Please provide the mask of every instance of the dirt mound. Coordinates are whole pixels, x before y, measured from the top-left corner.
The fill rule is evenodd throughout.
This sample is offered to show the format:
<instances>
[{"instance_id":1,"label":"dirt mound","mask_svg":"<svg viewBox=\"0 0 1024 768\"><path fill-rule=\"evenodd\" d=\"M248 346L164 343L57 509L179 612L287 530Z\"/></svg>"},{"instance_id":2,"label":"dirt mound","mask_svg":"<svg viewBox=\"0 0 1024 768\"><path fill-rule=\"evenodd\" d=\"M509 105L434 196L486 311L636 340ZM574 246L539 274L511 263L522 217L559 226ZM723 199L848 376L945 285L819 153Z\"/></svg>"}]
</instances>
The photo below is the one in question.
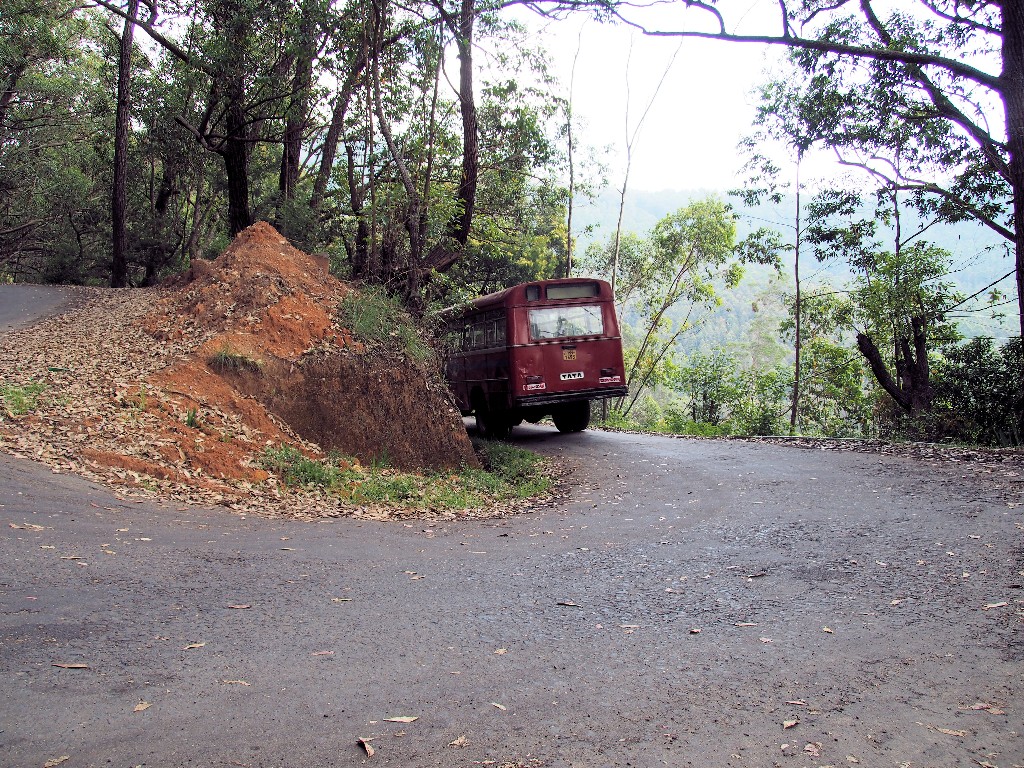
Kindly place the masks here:
<instances>
[{"instance_id":1,"label":"dirt mound","mask_svg":"<svg viewBox=\"0 0 1024 768\"><path fill-rule=\"evenodd\" d=\"M383 460L400 469L439 469L478 464L457 410L452 406L447 388L430 366L416 364L398 351L368 350L339 320L339 303L354 288L329 275L326 262L295 249L267 223L258 223L240 234L223 254L211 262L196 262L190 270L156 291L84 292L80 308L30 329L0 336L0 369L6 381L44 381L49 391L68 393L63 403L43 404L15 426L0 421L0 440L10 449L66 468L194 500L234 503L250 497L279 497L279 486L261 465L266 447L289 443L313 458L334 450L366 463Z\"/></svg>"}]
</instances>

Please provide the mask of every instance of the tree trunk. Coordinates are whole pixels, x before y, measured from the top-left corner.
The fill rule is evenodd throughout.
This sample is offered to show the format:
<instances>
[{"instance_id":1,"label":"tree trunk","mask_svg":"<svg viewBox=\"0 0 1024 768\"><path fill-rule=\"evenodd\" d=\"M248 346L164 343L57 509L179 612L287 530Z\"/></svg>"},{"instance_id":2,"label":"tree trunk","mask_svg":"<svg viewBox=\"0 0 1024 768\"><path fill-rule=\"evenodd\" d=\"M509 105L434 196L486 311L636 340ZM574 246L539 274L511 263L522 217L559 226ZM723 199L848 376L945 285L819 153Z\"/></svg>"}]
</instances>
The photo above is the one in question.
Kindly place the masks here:
<instances>
[{"instance_id":1,"label":"tree trunk","mask_svg":"<svg viewBox=\"0 0 1024 768\"><path fill-rule=\"evenodd\" d=\"M468 241L474 212L478 178L478 120L473 87L473 63L472 52L475 16L474 0L462 0L457 41L460 64L460 104L463 128L463 161L458 193L462 208L457 227L453 233L455 241L463 248Z\"/></svg>"},{"instance_id":2,"label":"tree trunk","mask_svg":"<svg viewBox=\"0 0 1024 768\"><path fill-rule=\"evenodd\" d=\"M113 177L111 201L112 229L112 254L110 287L125 287L128 283L126 218L127 202L127 168L128 136L130 128L130 110L131 58L133 47L134 21L138 11L139 0L130 0L128 13L132 20L126 19L120 41L113 167Z\"/></svg>"},{"instance_id":3,"label":"tree trunk","mask_svg":"<svg viewBox=\"0 0 1024 768\"><path fill-rule=\"evenodd\" d=\"M1002 50L1003 68L1001 76L1001 90L1004 102L1008 142L1010 179L1013 196L1013 220L1019 323L1020 333L1024 337L1024 4L1019 0L1002 0Z\"/></svg>"},{"instance_id":4,"label":"tree trunk","mask_svg":"<svg viewBox=\"0 0 1024 768\"><path fill-rule=\"evenodd\" d=\"M236 84L230 97L231 101L227 111L227 135L219 152L223 158L227 180L230 234L234 236L252 224L248 184L248 159L249 149L247 141L244 111L240 84Z\"/></svg>"},{"instance_id":5,"label":"tree trunk","mask_svg":"<svg viewBox=\"0 0 1024 768\"><path fill-rule=\"evenodd\" d=\"M800 206L801 202L800 171L801 153L798 153L796 171L796 201L795 224L794 252L795 260L794 264L795 294L794 317L795 340L794 347L795 355L794 376L792 394L790 426L790 435L795 435L798 429L799 417L802 340L801 333L802 308L801 303L801 286L800 275L801 215Z\"/></svg>"},{"instance_id":6,"label":"tree trunk","mask_svg":"<svg viewBox=\"0 0 1024 768\"><path fill-rule=\"evenodd\" d=\"M925 324L922 318L911 318L913 342L912 352L909 339L896 339L896 379L892 376L870 335L863 333L857 334L857 346L867 361L877 382L890 395L900 408L909 414L913 414L930 409L935 395L930 380Z\"/></svg>"}]
</instances>

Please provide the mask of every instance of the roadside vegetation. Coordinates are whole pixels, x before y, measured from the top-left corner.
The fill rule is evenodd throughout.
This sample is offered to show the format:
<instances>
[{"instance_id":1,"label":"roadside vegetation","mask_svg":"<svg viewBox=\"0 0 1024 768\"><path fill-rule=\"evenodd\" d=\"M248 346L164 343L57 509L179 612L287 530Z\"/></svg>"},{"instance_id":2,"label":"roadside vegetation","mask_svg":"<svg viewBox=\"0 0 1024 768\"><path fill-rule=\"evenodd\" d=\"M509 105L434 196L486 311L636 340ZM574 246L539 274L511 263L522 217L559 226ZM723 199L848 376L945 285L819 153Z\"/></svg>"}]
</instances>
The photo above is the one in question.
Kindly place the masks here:
<instances>
[{"instance_id":1,"label":"roadside vegetation","mask_svg":"<svg viewBox=\"0 0 1024 768\"><path fill-rule=\"evenodd\" d=\"M536 454L504 443L479 440L474 442L483 469L464 467L458 470L417 473L398 470L388 465L386 459L366 466L354 458L333 454L323 459L311 459L296 448L284 445L265 449L261 461L262 467L274 474L287 489L323 491L345 503L373 505L377 504L416 509L454 512L492 507L503 502L518 501L544 495L553 488L549 463Z\"/></svg>"},{"instance_id":2,"label":"roadside vegetation","mask_svg":"<svg viewBox=\"0 0 1024 768\"><path fill-rule=\"evenodd\" d=\"M45 392L47 388L43 382L31 382L24 385L18 385L7 383L0 383L0 401L3 407L2 415L13 417L25 415L34 409Z\"/></svg>"}]
</instances>

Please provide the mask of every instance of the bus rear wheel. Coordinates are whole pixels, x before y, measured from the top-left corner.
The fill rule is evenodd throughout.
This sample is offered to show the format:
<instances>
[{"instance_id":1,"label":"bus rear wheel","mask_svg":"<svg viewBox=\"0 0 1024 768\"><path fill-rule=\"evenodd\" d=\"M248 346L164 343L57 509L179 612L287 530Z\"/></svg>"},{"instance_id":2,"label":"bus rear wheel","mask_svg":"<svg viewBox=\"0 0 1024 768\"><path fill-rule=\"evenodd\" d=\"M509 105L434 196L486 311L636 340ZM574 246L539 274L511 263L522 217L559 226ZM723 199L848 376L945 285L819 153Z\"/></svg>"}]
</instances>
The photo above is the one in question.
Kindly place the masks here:
<instances>
[{"instance_id":1,"label":"bus rear wheel","mask_svg":"<svg viewBox=\"0 0 1024 768\"><path fill-rule=\"evenodd\" d=\"M552 414L553 422L560 433L571 433L583 431L588 427L590 419L590 400L583 400L564 404L558 407Z\"/></svg>"},{"instance_id":2,"label":"bus rear wheel","mask_svg":"<svg viewBox=\"0 0 1024 768\"><path fill-rule=\"evenodd\" d=\"M477 435L486 439L501 439L507 437L512 426L506 413L491 410L484 406L476 408Z\"/></svg>"}]
</instances>

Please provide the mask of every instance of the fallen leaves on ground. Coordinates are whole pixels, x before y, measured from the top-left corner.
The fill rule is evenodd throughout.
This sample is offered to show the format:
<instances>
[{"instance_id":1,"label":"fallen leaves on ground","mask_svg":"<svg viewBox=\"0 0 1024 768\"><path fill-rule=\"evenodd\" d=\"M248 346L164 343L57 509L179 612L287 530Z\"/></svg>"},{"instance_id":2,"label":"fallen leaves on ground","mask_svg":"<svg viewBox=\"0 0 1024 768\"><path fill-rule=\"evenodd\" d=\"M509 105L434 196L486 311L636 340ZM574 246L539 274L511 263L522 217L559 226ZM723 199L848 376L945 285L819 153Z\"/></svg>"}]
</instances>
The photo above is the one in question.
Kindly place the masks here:
<instances>
[{"instance_id":1,"label":"fallen leaves on ground","mask_svg":"<svg viewBox=\"0 0 1024 768\"><path fill-rule=\"evenodd\" d=\"M145 701L141 701L133 707L133 712L140 712L144 711L152 706L151 703Z\"/></svg>"},{"instance_id":2,"label":"fallen leaves on ground","mask_svg":"<svg viewBox=\"0 0 1024 768\"><path fill-rule=\"evenodd\" d=\"M244 610L253 607L249 604L234 604L228 606L229 609Z\"/></svg>"},{"instance_id":3,"label":"fallen leaves on ground","mask_svg":"<svg viewBox=\"0 0 1024 768\"><path fill-rule=\"evenodd\" d=\"M55 768L66 761L70 760L70 756L64 755L59 757L46 761L43 768Z\"/></svg>"},{"instance_id":4,"label":"fallen leaves on ground","mask_svg":"<svg viewBox=\"0 0 1024 768\"><path fill-rule=\"evenodd\" d=\"M491 706L495 707L501 711L506 711L507 707L499 703L493 702L491 702Z\"/></svg>"},{"instance_id":5,"label":"fallen leaves on ground","mask_svg":"<svg viewBox=\"0 0 1024 768\"><path fill-rule=\"evenodd\" d=\"M248 686L252 685L248 682L243 680L225 680L221 680L221 684L235 684L237 685Z\"/></svg>"},{"instance_id":6,"label":"fallen leaves on ground","mask_svg":"<svg viewBox=\"0 0 1024 768\"><path fill-rule=\"evenodd\" d=\"M466 747L469 743L465 735L460 735L459 737L452 741L448 743L448 746L457 748Z\"/></svg>"},{"instance_id":7,"label":"fallen leaves on ground","mask_svg":"<svg viewBox=\"0 0 1024 768\"><path fill-rule=\"evenodd\" d=\"M371 744L372 738L367 738L359 737L357 739L357 743L362 746L365 751L367 756L371 757L375 754L375 750Z\"/></svg>"},{"instance_id":8,"label":"fallen leaves on ground","mask_svg":"<svg viewBox=\"0 0 1024 768\"><path fill-rule=\"evenodd\" d=\"M405 724L414 722L420 718L417 716L398 716L394 717L383 718L385 722L390 722L403 723Z\"/></svg>"},{"instance_id":9,"label":"fallen leaves on ground","mask_svg":"<svg viewBox=\"0 0 1024 768\"><path fill-rule=\"evenodd\" d=\"M53 663L52 666L57 667L63 669L88 669L90 668L88 664L80 663Z\"/></svg>"},{"instance_id":10,"label":"fallen leaves on ground","mask_svg":"<svg viewBox=\"0 0 1024 768\"><path fill-rule=\"evenodd\" d=\"M204 647L207 644L204 642L200 642L198 643L192 643L187 645L182 649L185 650L196 649Z\"/></svg>"},{"instance_id":11,"label":"fallen leaves on ground","mask_svg":"<svg viewBox=\"0 0 1024 768\"><path fill-rule=\"evenodd\" d=\"M992 703L982 702L977 702L968 708L968 709L976 711L984 711L990 714L997 715L1005 714L1005 710Z\"/></svg>"},{"instance_id":12,"label":"fallen leaves on ground","mask_svg":"<svg viewBox=\"0 0 1024 768\"><path fill-rule=\"evenodd\" d=\"M783 722L783 729L786 730L794 727L799 724L800 721L797 719L793 719L791 720L787 720Z\"/></svg>"}]
</instances>

